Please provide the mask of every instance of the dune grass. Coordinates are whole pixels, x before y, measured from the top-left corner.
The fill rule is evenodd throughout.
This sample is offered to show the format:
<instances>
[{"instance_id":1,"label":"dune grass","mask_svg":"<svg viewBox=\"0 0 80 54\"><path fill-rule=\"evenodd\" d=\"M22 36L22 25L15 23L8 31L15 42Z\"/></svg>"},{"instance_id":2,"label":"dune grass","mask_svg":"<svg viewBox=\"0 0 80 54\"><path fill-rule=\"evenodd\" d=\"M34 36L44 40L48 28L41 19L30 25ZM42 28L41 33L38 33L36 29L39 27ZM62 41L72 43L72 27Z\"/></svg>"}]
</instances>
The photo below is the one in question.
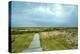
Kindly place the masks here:
<instances>
[{"instance_id":1,"label":"dune grass","mask_svg":"<svg viewBox=\"0 0 80 54\"><path fill-rule=\"evenodd\" d=\"M23 34L18 34L10 36L12 37L11 41L12 41L11 45L12 43L12 53L20 52L27 48L28 48L28 47L30 44L33 38L34 33L27 33Z\"/></svg>"},{"instance_id":2,"label":"dune grass","mask_svg":"<svg viewBox=\"0 0 80 54\"><path fill-rule=\"evenodd\" d=\"M45 51L57 50L61 50L72 49L77 49L78 48L77 44L78 46L78 38L77 33L77 29L70 29L68 30L58 30L46 32L41 32L40 34L40 38L41 46L44 52Z\"/></svg>"},{"instance_id":3,"label":"dune grass","mask_svg":"<svg viewBox=\"0 0 80 54\"><path fill-rule=\"evenodd\" d=\"M57 39L52 37L42 38L41 36L41 47L42 47L44 51L55 50L57 50L66 49L65 44L66 46L66 43L64 39L57 38ZM62 43L63 43L63 44L62 45Z\"/></svg>"}]
</instances>

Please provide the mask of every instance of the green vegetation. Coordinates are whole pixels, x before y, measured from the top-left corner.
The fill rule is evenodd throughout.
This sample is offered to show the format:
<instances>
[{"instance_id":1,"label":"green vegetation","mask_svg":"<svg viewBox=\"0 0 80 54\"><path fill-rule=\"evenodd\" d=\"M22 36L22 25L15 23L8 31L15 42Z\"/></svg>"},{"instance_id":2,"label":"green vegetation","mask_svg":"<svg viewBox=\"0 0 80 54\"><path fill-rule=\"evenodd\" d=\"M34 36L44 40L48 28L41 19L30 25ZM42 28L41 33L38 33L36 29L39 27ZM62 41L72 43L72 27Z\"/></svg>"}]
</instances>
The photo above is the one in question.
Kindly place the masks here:
<instances>
[{"instance_id":1,"label":"green vegetation","mask_svg":"<svg viewBox=\"0 0 80 54\"><path fill-rule=\"evenodd\" d=\"M20 52L27 48L28 48L28 47L30 44L33 38L34 33L25 33L21 32L23 33L19 33L16 31L14 31L18 33L16 33L11 35L11 38L12 50L13 53Z\"/></svg>"},{"instance_id":2,"label":"green vegetation","mask_svg":"<svg viewBox=\"0 0 80 54\"><path fill-rule=\"evenodd\" d=\"M16 28L12 28L11 31L11 42L12 46L11 44L12 50L13 53L20 52L29 47L30 44L34 36L34 35L36 32L40 34L40 40L41 46L43 50L43 51L58 50L74 49L76 49L78 48L78 28L76 27L66 27L68 28L60 27L62 28L58 27L54 27L56 28L50 27L26 27L28 28L24 27L19 27L21 28L18 27L14 27Z\"/></svg>"}]
</instances>

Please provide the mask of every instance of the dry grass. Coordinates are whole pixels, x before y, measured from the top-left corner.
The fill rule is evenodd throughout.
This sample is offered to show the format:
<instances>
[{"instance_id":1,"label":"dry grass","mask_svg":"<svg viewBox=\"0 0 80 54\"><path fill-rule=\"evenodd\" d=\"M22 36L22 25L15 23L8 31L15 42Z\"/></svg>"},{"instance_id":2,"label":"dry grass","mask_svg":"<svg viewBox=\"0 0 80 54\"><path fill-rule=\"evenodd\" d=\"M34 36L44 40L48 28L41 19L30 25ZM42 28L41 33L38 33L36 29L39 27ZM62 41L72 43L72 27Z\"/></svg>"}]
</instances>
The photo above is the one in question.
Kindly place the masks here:
<instances>
[{"instance_id":1,"label":"dry grass","mask_svg":"<svg viewBox=\"0 0 80 54\"><path fill-rule=\"evenodd\" d=\"M45 32L41 32L40 34L41 38L40 36L41 40L40 38L41 44L41 48L42 46L43 50L57 50L70 49L77 49L78 47L78 36L77 32L78 34L77 29L68 29L66 30L58 30Z\"/></svg>"},{"instance_id":2,"label":"dry grass","mask_svg":"<svg viewBox=\"0 0 80 54\"><path fill-rule=\"evenodd\" d=\"M35 33L26 33L22 34L18 34L14 35L15 34L11 35L11 42L12 40L11 44L13 45L11 45L12 49L12 53L15 53L23 51L24 49L28 48L28 47L30 44L33 38L34 34Z\"/></svg>"}]
</instances>

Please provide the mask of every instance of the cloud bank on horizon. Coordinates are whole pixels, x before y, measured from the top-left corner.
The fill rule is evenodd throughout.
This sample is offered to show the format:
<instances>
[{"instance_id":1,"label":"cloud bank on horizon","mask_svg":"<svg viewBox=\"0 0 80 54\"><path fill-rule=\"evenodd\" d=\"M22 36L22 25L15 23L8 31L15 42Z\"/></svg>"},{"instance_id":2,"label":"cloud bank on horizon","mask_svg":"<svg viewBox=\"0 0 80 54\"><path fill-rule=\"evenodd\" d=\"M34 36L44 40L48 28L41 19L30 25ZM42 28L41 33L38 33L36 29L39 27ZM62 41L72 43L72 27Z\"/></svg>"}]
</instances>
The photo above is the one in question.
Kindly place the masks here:
<instances>
[{"instance_id":1,"label":"cloud bank on horizon","mask_svg":"<svg viewBox=\"0 0 80 54\"><path fill-rule=\"evenodd\" d=\"M14 1L12 2L11 3L11 26L14 27L77 27L78 25L78 6L76 5L65 4L61 4L47 3L39 3L25 2Z\"/></svg>"}]
</instances>

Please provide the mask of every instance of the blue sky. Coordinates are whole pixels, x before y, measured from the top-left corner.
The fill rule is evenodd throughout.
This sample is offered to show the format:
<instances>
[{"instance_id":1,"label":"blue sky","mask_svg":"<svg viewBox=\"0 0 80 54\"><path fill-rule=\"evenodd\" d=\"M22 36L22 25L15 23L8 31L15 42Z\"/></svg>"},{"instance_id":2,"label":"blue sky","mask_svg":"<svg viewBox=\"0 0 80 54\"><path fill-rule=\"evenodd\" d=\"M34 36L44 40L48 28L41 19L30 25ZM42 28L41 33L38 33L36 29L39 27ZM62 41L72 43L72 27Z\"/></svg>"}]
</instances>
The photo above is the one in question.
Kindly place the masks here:
<instances>
[{"instance_id":1,"label":"blue sky","mask_svg":"<svg viewBox=\"0 0 80 54\"><path fill-rule=\"evenodd\" d=\"M14 27L77 27L78 25L78 6L76 5L62 4L47 3L38 3L24 2L23 2L16 1L12 2L11 8L12 6L11 13L11 26Z\"/></svg>"}]
</instances>

